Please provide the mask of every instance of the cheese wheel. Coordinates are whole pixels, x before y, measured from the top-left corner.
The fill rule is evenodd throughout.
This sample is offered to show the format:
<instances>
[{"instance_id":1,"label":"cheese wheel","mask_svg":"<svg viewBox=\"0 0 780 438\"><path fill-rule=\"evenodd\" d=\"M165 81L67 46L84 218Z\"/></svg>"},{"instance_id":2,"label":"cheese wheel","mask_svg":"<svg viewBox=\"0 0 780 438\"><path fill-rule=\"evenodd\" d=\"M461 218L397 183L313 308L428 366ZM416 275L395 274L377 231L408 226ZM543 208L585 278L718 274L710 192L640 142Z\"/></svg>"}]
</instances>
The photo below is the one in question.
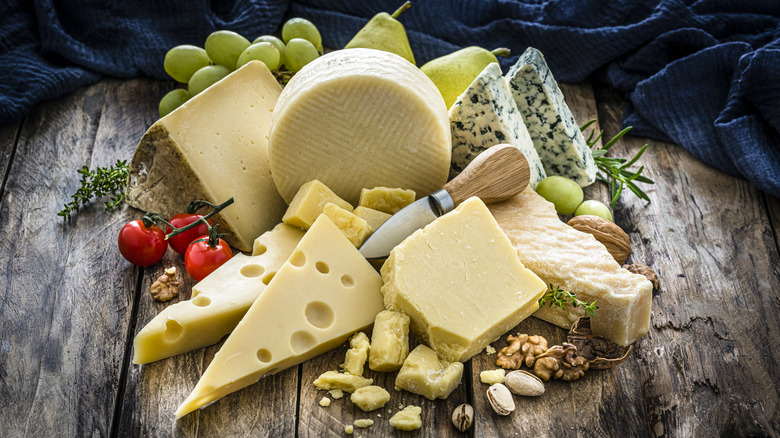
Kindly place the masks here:
<instances>
[{"instance_id":1,"label":"cheese wheel","mask_svg":"<svg viewBox=\"0 0 780 438\"><path fill-rule=\"evenodd\" d=\"M269 138L269 162L273 179L283 199L289 203L301 185L317 178L347 202L357 204L362 188L384 186L415 190L418 197L427 195L442 186L447 179L451 154L451 135L447 109L440 93L431 80L416 67L398 55L371 49L346 49L332 52L313 61L296 74L284 89L275 107Z\"/></svg>"}]
</instances>

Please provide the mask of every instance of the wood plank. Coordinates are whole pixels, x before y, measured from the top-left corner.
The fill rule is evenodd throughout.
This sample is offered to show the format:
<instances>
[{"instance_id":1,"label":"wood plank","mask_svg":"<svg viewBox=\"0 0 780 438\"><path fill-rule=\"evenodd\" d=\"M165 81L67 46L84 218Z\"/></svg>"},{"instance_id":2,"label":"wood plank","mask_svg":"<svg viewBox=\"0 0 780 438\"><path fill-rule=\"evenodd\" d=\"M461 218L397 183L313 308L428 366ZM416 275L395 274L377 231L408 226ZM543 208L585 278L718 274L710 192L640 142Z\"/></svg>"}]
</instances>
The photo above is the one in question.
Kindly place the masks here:
<instances>
[{"instance_id":1,"label":"wood plank","mask_svg":"<svg viewBox=\"0 0 780 438\"><path fill-rule=\"evenodd\" d=\"M7 124L0 124L0 182L5 182L12 160L13 155L16 149L19 134L23 121ZM2 186L0 186L0 197L2 194Z\"/></svg>"},{"instance_id":2,"label":"wood plank","mask_svg":"<svg viewBox=\"0 0 780 438\"><path fill-rule=\"evenodd\" d=\"M764 193L764 197L766 202L773 234L778 250L780 250L780 198Z\"/></svg>"}]
</instances>

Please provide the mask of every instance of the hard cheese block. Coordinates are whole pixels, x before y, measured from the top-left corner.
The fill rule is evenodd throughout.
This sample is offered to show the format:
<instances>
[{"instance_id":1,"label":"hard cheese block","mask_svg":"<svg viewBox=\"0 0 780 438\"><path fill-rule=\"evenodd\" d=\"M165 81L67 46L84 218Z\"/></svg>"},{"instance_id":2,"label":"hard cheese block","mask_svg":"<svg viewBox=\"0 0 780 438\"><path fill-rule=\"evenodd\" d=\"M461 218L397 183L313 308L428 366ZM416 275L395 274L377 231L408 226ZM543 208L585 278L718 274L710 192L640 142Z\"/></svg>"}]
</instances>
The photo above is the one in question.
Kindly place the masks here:
<instances>
[{"instance_id":1,"label":"hard cheese block","mask_svg":"<svg viewBox=\"0 0 780 438\"><path fill-rule=\"evenodd\" d=\"M523 120L544 167L546 174L563 176L574 180L582 187L592 184L596 177L596 166L590 151L557 83L547 65L541 52L529 47L510 70L506 77L516 103L522 114Z\"/></svg>"},{"instance_id":2,"label":"hard cheese block","mask_svg":"<svg viewBox=\"0 0 780 438\"><path fill-rule=\"evenodd\" d=\"M457 176L475 157L488 148L499 144L508 143L518 148L525 156L530 166L530 180L533 187L546 176L544 169L507 84L497 63L490 63L480 74L463 94L458 98L449 111L452 134L452 153L451 176Z\"/></svg>"},{"instance_id":3,"label":"hard cheese block","mask_svg":"<svg viewBox=\"0 0 780 438\"><path fill-rule=\"evenodd\" d=\"M596 300L598 307L591 321L593 333L625 346L632 343L646 334L649 328L651 305L652 284L642 275L634 274L620 267L602 244L591 235L575 230L560 220L553 205L531 190L527 189L508 201L489 205L490 210L516 249L521 262L547 283L573 293L582 301ZM582 308L567 307L563 309L546 307L540 309L533 315L567 329L577 318L584 315Z\"/></svg>"},{"instance_id":4,"label":"hard cheese block","mask_svg":"<svg viewBox=\"0 0 780 438\"><path fill-rule=\"evenodd\" d=\"M166 307L135 336L133 363L139 364L152 362L215 344L232 331L258 296L262 293L276 272L288 258L305 232L284 224L279 224L271 231L265 233L256 239L254 256L249 256L239 253L193 287L192 298Z\"/></svg>"},{"instance_id":5,"label":"hard cheese block","mask_svg":"<svg viewBox=\"0 0 780 438\"><path fill-rule=\"evenodd\" d=\"M192 392L175 413L179 417L253 383L265 375L276 373L338 346L355 332L370 327L377 313L384 309L380 289L383 281L373 268L333 223L322 214L304 236L288 260L279 270L265 290L255 302L215 356Z\"/></svg>"},{"instance_id":6,"label":"hard cheese block","mask_svg":"<svg viewBox=\"0 0 780 438\"><path fill-rule=\"evenodd\" d=\"M294 76L285 88L275 109L269 140L269 157L273 178L283 198L289 203L301 185L314 178L318 179L349 203L356 205L362 188L383 186L413 189L420 197L430 193L446 183L450 161L451 141L447 110L439 91L429 78L413 65L397 55L372 49L348 49L331 52L310 63Z\"/></svg>"},{"instance_id":7,"label":"hard cheese block","mask_svg":"<svg viewBox=\"0 0 780 438\"><path fill-rule=\"evenodd\" d=\"M453 211L437 219L422 230L418 230L393 250L381 270L385 284L382 289L386 308L407 314L411 319L411 328L416 338L436 351L442 358L452 362L464 362L480 351L538 309L538 300L546 290L545 284L534 274L520 263L515 250L482 201L477 198L469 198Z\"/></svg>"},{"instance_id":8,"label":"hard cheese block","mask_svg":"<svg viewBox=\"0 0 780 438\"><path fill-rule=\"evenodd\" d=\"M215 217L228 243L241 251L251 251L253 240L279 222L286 207L273 182L267 160L267 138L272 111L282 89L262 62L250 62L190 100L174 111L152 125L141 140L132 159L126 192L128 204L145 211L153 211L168 217L181 210L191 201L199 199L219 204L233 197L235 202Z\"/></svg>"}]
</instances>

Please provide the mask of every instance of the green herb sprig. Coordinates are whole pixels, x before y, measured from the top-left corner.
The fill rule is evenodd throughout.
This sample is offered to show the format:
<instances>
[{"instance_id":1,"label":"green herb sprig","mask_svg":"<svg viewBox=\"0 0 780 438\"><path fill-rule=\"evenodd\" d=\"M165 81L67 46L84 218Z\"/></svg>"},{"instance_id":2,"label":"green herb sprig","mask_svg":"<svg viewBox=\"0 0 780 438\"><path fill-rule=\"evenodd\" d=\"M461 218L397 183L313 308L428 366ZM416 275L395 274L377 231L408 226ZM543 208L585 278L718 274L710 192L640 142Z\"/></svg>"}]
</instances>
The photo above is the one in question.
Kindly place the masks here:
<instances>
[{"instance_id":1,"label":"green herb sprig","mask_svg":"<svg viewBox=\"0 0 780 438\"><path fill-rule=\"evenodd\" d=\"M589 301L582 301L578 299L574 293L560 289L560 287L549 284L549 289L539 300L539 306L542 307L548 305L551 307L557 307L563 310L567 304L575 308L582 306L586 314L591 317L594 317L594 312L598 307L595 300Z\"/></svg>"},{"instance_id":2,"label":"green herb sprig","mask_svg":"<svg viewBox=\"0 0 780 438\"><path fill-rule=\"evenodd\" d=\"M76 213L80 207L88 204L93 198L98 199L111 194L111 198L105 202L105 210L110 212L120 207L124 199L124 191L129 171L129 167L125 160L117 160L115 165L108 167L97 167L94 171L90 171L87 165L77 171L81 176L81 186L72 196L71 202L65 204L63 209L57 214L66 221L70 219L72 215Z\"/></svg>"},{"instance_id":3,"label":"green herb sprig","mask_svg":"<svg viewBox=\"0 0 780 438\"><path fill-rule=\"evenodd\" d=\"M625 186L638 197L650 203L649 196L634 183L639 182L649 184L654 184L654 180L642 175L645 166L641 166L637 171L627 169L637 162L647 148L646 143L631 160L623 158L606 157L606 154L613 145L633 128L629 126L621 131L600 148L593 149L595 144L602 136L605 131L601 130L596 136L595 129L591 130L587 138L586 142L591 149L592 155L599 170L597 174L598 179L610 185L610 194L611 198L610 205L614 207ZM597 120L592 119L580 127L583 132Z\"/></svg>"}]
</instances>

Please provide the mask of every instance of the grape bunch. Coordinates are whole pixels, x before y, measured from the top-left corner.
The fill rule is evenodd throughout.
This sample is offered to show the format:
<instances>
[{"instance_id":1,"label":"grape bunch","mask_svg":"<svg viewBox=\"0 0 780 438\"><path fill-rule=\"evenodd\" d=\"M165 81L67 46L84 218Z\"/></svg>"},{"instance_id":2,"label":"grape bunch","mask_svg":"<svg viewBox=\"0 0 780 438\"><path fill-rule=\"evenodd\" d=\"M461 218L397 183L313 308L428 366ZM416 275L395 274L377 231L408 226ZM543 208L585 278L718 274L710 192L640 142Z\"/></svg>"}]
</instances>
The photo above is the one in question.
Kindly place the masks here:
<instances>
[{"instance_id":1,"label":"grape bunch","mask_svg":"<svg viewBox=\"0 0 780 438\"><path fill-rule=\"evenodd\" d=\"M178 88L171 91L162 98L159 104L159 115L163 117L177 108L189 99L223 78L233 71L253 60L262 61L283 85L291 76L323 53L321 35L314 24L304 18L293 18L284 23L281 34L282 38L271 35L261 35L252 42L235 32L224 30L215 31L208 36L203 48L192 45L181 45L174 47L167 52L164 61L164 70L176 81L187 85L186 89Z\"/></svg>"}]
</instances>

